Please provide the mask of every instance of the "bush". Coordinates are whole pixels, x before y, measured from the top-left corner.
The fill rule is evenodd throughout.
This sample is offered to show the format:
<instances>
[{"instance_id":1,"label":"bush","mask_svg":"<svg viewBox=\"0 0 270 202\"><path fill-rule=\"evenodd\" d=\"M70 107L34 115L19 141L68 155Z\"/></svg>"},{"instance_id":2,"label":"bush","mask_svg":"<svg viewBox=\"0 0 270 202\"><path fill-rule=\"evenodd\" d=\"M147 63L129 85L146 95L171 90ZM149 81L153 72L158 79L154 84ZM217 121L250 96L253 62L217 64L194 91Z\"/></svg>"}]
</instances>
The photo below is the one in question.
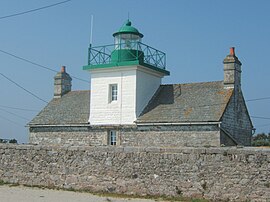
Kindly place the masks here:
<instances>
[{"instance_id":1,"label":"bush","mask_svg":"<svg viewBox=\"0 0 270 202\"><path fill-rule=\"evenodd\" d=\"M269 132L267 136L265 133L261 133L259 134L258 134L252 137L252 146L270 146L270 134Z\"/></svg>"},{"instance_id":2,"label":"bush","mask_svg":"<svg viewBox=\"0 0 270 202\"><path fill-rule=\"evenodd\" d=\"M0 139L0 143L11 143L16 144L17 142L17 140L15 139L9 139L11 140L5 139Z\"/></svg>"},{"instance_id":3,"label":"bush","mask_svg":"<svg viewBox=\"0 0 270 202\"><path fill-rule=\"evenodd\" d=\"M13 139L9 140L9 143L13 143L16 144L17 142L17 140L16 139Z\"/></svg>"},{"instance_id":4,"label":"bush","mask_svg":"<svg viewBox=\"0 0 270 202\"><path fill-rule=\"evenodd\" d=\"M0 139L0 143L7 143L7 140L3 139Z\"/></svg>"},{"instance_id":5,"label":"bush","mask_svg":"<svg viewBox=\"0 0 270 202\"><path fill-rule=\"evenodd\" d=\"M252 146L270 146L270 142L267 140L257 140L252 142Z\"/></svg>"}]
</instances>

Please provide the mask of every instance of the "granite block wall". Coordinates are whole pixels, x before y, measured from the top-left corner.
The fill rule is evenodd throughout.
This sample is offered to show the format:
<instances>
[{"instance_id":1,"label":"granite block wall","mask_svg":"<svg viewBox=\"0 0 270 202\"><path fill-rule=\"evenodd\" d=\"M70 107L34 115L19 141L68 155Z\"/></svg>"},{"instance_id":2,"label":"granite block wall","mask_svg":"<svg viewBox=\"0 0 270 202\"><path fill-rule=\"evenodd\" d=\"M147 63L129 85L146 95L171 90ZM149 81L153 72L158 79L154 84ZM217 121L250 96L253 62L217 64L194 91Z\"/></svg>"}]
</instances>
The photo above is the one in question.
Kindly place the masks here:
<instances>
[{"instance_id":1,"label":"granite block wall","mask_svg":"<svg viewBox=\"0 0 270 202\"><path fill-rule=\"evenodd\" d=\"M148 146L161 147L200 146L220 146L220 131L217 125L213 124L214 125L195 125L161 126L145 126L115 127L111 126L89 127L34 127L30 128L30 143L33 144L52 145L97 146L108 145L108 130L116 130L117 134L117 145L128 146L141 146L145 147Z\"/></svg>"},{"instance_id":2,"label":"granite block wall","mask_svg":"<svg viewBox=\"0 0 270 202\"><path fill-rule=\"evenodd\" d=\"M98 129L92 130L88 127L82 126L83 127L73 126L66 126L62 127L58 126L59 127L34 127L30 128L30 133L29 140L30 144L54 145L71 146L71 145L82 146L90 146L107 145L107 131Z\"/></svg>"},{"instance_id":3,"label":"granite block wall","mask_svg":"<svg viewBox=\"0 0 270 202\"><path fill-rule=\"evenodd\" d=\"M146 147L115 147L111 146L87 147L74 147L19 145L14 145L0 144L0 179L7 182L31 185L35 185L64 188L72 188L81 190L100 191L119 193L143 195L166 195L177 196L198 197L210 199L214 201L258 201L269 202L270 196L270 149L247 148L225 147L227 148L182 147L175 149L170 148Z\"/></svg>"}]
</instances>

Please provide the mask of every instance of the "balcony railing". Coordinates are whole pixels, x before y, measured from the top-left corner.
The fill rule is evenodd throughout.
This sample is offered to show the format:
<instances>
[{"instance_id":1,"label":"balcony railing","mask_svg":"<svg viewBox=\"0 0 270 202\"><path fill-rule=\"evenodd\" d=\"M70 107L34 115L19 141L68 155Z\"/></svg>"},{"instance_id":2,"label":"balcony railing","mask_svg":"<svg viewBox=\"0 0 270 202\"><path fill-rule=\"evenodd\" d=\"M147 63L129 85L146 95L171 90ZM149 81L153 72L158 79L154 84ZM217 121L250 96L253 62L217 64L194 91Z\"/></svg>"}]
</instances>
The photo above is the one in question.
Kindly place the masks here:
<instances>
[{"instance_id":1,"label":"balcony railing","mask_svg":"<svg viewBox=\"0 0 270 202\"><path fill-rule=\"evenodd\" d=\"M165 70L166 66L166 55L165 53L151 47L140 42L133 42L129 43L126 43L109 45L93 47L90 47L88 53L88 65L101 65L108 64L116 62L122 62L135 60L139 60L146 64ZM125 57L121 57L117 54L118 58L112 57L113 53L116 51L120 51L120 49L123 55L123 50L128 57L125 60Z\"/></svg>"}]
</instances>

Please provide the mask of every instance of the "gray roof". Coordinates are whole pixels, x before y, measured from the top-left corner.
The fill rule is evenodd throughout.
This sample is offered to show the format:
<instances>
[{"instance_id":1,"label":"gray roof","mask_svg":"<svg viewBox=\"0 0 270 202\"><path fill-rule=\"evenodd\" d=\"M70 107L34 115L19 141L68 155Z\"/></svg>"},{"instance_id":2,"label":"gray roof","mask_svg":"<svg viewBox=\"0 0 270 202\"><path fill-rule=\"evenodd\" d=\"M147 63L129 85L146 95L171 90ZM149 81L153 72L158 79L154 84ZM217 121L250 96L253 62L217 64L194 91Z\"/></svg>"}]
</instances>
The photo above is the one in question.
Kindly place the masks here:
<instances>
[{"instance_id":1,"label":"gray roof","mask_svg":"<svg viewBox=\"0 0 270 202\"><path fill-rule=\"evenodd\" d=\"M44 109L27 125L31 126L36 125L65 125L72 124L70 125L77 124L86 124L88 123L90 108L90 91L71 91L60 98L56 98L52 99Z\"/></svg>"},{"instance_id":2,"label":"gray roof","mask_svg":"<svg viewBox=\"0 0 270 202\"><path fill-rule=\"evenodd\" d=\"M161 123L198 122L203 122L220 121L223 114L233 92L233 89L225 89L222 80L217 82L191 83L185 84L161 85L159 89L154 96L138 119L136 123Z\"/></svg>"},{"instance_id":3,"label":"gray roof","mask_svg":"<svg viewBox=\"0 0 270 202\"><path fill-rule=\"evenodd\" d=\"M203 122L220 121L223 114L233 92L233 89L225 89L222 80L217 82L192 83L186 84L161 85L157 92L150 101L138 119L136 123L176 123ZM29 124L29 126L42 125L61 125L88 124L90 103L90 91L71 91L63 96L62 98L54 98Z\"/></svg>"}]
</instances>

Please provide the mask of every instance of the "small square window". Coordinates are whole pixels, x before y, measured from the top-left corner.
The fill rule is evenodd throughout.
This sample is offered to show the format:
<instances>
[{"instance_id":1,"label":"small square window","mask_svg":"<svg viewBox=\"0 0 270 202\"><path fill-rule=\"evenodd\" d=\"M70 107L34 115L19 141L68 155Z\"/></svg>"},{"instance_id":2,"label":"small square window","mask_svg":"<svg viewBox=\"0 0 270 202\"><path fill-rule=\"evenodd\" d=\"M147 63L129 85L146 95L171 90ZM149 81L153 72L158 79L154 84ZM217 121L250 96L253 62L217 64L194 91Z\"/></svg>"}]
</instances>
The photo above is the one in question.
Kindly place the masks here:
<instances>
[{"instance_id":1,"label":"small square window","mask_svg":"<svg viewBox=\"0 0 270 202\"><path fill-rule=\"evenodd\" d=\"M109 141L109 145L116 145L117 139L116 135L116 131L112 131L114 130L110 131L109 132L109 139L108 137Z\"/></svg>"},{"instance_id":2,"label":"small square window","mask_svg":"<svg viewBox=\"0 0 270 202\"><path fill-rule=\"evenodd\" d=\"M111 84L110 87L109 91L110 89L110 101L112 102L113 101L117 101L118 89L118 88L117 84Z\"/></svg>"}]
</instances>

